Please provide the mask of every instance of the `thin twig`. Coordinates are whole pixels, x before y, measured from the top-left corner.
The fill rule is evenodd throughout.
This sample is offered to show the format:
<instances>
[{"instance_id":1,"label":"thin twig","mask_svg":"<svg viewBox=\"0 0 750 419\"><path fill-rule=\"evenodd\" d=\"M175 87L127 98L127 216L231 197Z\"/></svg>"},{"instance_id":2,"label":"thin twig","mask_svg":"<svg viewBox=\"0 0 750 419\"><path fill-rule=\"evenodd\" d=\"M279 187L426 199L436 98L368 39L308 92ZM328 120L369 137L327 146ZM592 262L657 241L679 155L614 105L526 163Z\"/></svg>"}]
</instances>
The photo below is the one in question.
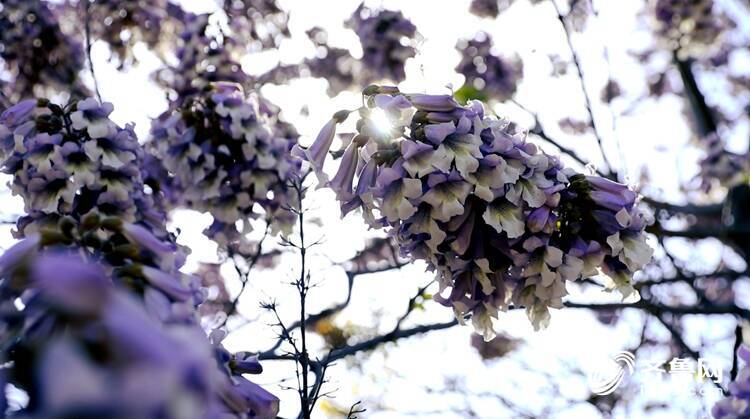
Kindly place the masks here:
<instances>
[{"instance_id":1,"label":"thin twig","mask_svg":"<svg viewBox=\"0 0 750 419\"><path fill-rule=\"evenodd\" d=\"M259 241L255 254L251 258L248 263L248 266L243 273L235 263L235 269L240 277L241 285L239 292L232 301L226 313L226 316L220 326L221 327L225 325L231 315L235 314L240 299L244 292L249 281L249 277L250 273L258 261L262 253L262 249L263 243L269 233L270 225L267 225L263 235ZM234 264L234 254L230 252L230 257L232 257Z\"/></svg>"},{"instance_id":2,"label":"thin twig","mask_svg":"<svg viewBox=\"0 0 750 419\"><path fill-rule=\"evenodd\" d=\"M99 88L98 82L94 68L93 61L91 55L91 51L92 43L91 45L90 22L91 17L90 14L90 8L91 0L83 0L82 3L84 10L84 21L85 39L86 55L89 68L93 81L95 92L98 100L101 104L102 100Z\"/></svg>"},{"instance_id":3,"label":"thin twig","mask_svg":"<svg viewBox=\"0 0 750 419\"><path fill-rule=\"evenodd\" d=\"M599 132L593 113L593 109L589 91L586 85L580 59L572 41L571 33L566 24L565 19L560 10L555 0L551 0L557 14L557 17L565 33L566 39L578 77L580 85L584 98L586 110L589 116L590 124L597 142L599 149L604 161L608 168L609 172L616 174L615 168L609 160L604 150L602 138Z\"/></svg>"}]
</instances>

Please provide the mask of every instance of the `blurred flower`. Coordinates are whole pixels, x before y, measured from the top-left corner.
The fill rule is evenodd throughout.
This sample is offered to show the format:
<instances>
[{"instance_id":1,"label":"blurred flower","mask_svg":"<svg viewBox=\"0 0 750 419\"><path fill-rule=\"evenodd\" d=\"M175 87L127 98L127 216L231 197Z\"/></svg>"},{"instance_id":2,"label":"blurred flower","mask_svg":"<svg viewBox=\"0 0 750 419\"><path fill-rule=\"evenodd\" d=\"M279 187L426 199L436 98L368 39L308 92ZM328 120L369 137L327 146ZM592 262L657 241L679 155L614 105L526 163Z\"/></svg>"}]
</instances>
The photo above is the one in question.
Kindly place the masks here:
<instances>
[{"instance_id":1,"label":"blurred flower","mask_svg":"<svg viewBox=\"0 0 750 419\"><path fill-rule=\"evenodd\" d=\"M485 18L497 18L500 13L502 13L515 3L516 0L472 0L470 7L470 12L477 16ZM536 4L541 2L541 0L530 0L530 4Z\"/></svg>"},{"instance_id":2,"label":"blurred flower","mask_svg":"<svg viewBox=\"0 0 750 419\"><path fill-rule=\"evenodd\" d=\"M572 135L580 135L586 133L590 129L590 125L588 122L568 117L566 117L557 122L561 130L566 133Z\"/></svg>"},{"instance_id":3,"label":"blurred flower","mask_svg":"<svg viewBox=\"0 0 750 419\"><path fill-rule=\"evenodd\" d=\"M472 0L470 7L470 12L480 17L492 18L496 18L500 12L499 0Z\"/></svg>"},{"instance_id":4,"label":"blurred flower","mask_svg":"<svg viewBox=\"0 0 750 419\"><path fill-rule=\"evenodd\" d=\"M376 10L366 7L363 2L355 11L346 24L356 32L362 45L363 55L363 70L367 73L362 80L362 85L381 80L389 80L393 82L402 82L405 77L404 67L406 60L416 55L416 51L412 45L413 39L417 33L416 28L412 22L404 17L400 11L382 10Z\"/></svg>"},{"instance_id":5,"label":"blurred flower","mask_svg":"<svg viewBox=\"0 0 750 419\"><path fill-rule=\"evenodd\" d=\"M10 346L8 353L13 384L30 395L30 403L20 411L10 413L10 417L30 417L37 418L90 416L120 418L209 418L220 414L235 417L275 418L278 400L261 388L240 377L246 388L229 385L233 377L217 368L213 349L202 330L195 324L161 324L136 299L109 281L104 266L84 260L76 253L63 254L51 252L29 259L24 266L16 265L15 270L25 272L20 277L27 295L32 295L12 317L2 337ZM227 394L254 401L238 407L226 403ZM5 296L8 289L8 270L0 273L0 288ZM23 327L20 318L24 318L30 327ZM261 372L257 367L243 372ZM21 285L17 276L14 286Z\"/></svg>"},{"instance_id":6,"label":"blurred flower","mask_svg":"<svg viewBox=\"0 0 750 419\"><path fill-rule=\"evenodd\" d=\"M24 239L0 256L0 303L4 307L1 339L9 347L10 383L28 394L30 403L11 416L40 418L85 416L139 418L275 417L279 402L274 396L239 375L260 372L260 366L247 354L227 355L211 345L200 326L196 308L206 297L197 279L179 272L186 256L165 228L166 216L153 206L153 194L147 194L138 164L144 152L130 127L120 128L108 118L113 106L88 99L62 107L45 100L24 100L0 114L0 159L4 171L13 176L12 188L23 200L28 214L19 220L17 235ZM234 362L230 369L217 369L225 358Z\"/></svg>"},{"instance_id":7,"label":"blurred flower","mask_svg":"<svg viewBox=\"0 0 750 419\"><path fill-rule=\"evenodd\" d=\"M714 405L712 409L712 414L715 419L736 419L750 417L750 349L745 343L738 348L737 355L745 364L738 373L736 378L730 383L729 388L730 396L721 400Z\"/></svg>"},{"instance_id":8,"label":"blurred flower","mask_svg":"<svg viewBox=\"0 0 750 419\"><path fill-rule=\"evenodd\" d=\"M750 176L750 155L746 154L739 154L731 152L726 149L726 144L714 133L700 141L700 146L706 150L706 156L699 161L700 169L699 177L700 177L703 190L708 191L718 184L723 187L730 188L742 183L747 183Z\"/></svg>"},{"instance_id":9,"label":"blurred flower","mask_svg":"<svg viewBox=\"0 0 750 419\"><path fill-rule=\"evenodd\" d=\"M133 49L141 41L158 54L164 54L174 42L174 38L181 32L185 13L178 5L168 0L98 0L88 2L89 30L93 41L100 40L108 44L111 54L110 59L116 60L119 68L129 67L138 61ZM86 20L85 0L68 0L56 7L62 22L71 22L62 29L73 37L80 36L82 23Z\"/></svg>"},{"instance_id":10,"label":"blurred flower","mask_svg":"<svg viewBox=\"0 0 750 419\"><path fill-rule=\"evenodd\" d=\"M556 158L543 153L522 137L512 133L507 122L486 116L481 102L472 101L462 107L449 95L403 94L393 87L370 86L365 90L366 106L360 109L356 135L346 151L361 160L353 174L349 164L341 164L333 181L326 184L336 191L344 214L358 208L372 227L388 227L404 255L423 260L437 273L441 295L434 296L437 301L452 308L461 322L470 315L477 331L487 339L494 337L490 319L511 306L524 306L535 328L545 327L549 320L549 307L561 308L567 282L596 274L600 268L610 279L609 288L617 289L625 296L638 296L630 284L631 275L650 261L651 249L646 245L643 231L648 220L635 208L636 194L625 186L599 177L576 175ZM321 171L324 159L308 157L313 154L325 156L332 131L343 118L339 115L331 120L306 154L314 170Z\"/></svg>"},{"instance_id":11,"label":"blurred flower","mask_svg":"<svg viewBox=\"0 0 750 419\"><path fill-rule=\"evenodd\" d=\"M622 91L619 85L616 81L610 79L602 90L600 96L601 101L605 103L610 103L616 98L622 96Z\"/></svg>"},{"instance_id":12,"label":"blurred flower","mask_svg":"<svg viewBox=\"0 0 750 419\"><path fill-rule=\"evenodd\" d=\"M76 98L86 96L88 91L79 79L79 72L83 69L85 56L81 44L74 39L65 35L61 29L57 17L46 1L38 0L8 0L3 2L0 8L0 58L5 72L10 73L11 82L0 86L1 92L13 102L39 94L58 93L67 93Z\"/></svg>"},{"instance_id":13,"label":"blurred flower","mask_svg":"<svg viewBox=\"0 0 750 419\"><path fill-rule=\"evenodd\" d=\"M252 80L242 69L239 60L243 52L238 47L233 37L218 38L211 35L208 29L210 14L196 15L188 12L184 19L184 30L180 33L176 54L178 63L159 70L154 75L157 82L170 90L170 100L178 106L184 101L202 92L213 82L233 82L245 86Z\"/></svg>"},{"instance_id":14,"label":"blurred flower","mask_svg":"<svg viewBox=\"0 0 750 419\"><path fill-rule=\"evenodd\" d=\"M275 0L220 0L223 10L228 18L229 26L232 30L231 37L235 39L238 44L253 51L278 48L282 40L290 36L288 25L289 16L287 12L280 8Z\"/></svg>"},{"instance_id":15,"label":"blurred flower","mask_svg":"<svg viewBox=\"0 0 750 419\"><path fill-rule=\"evenodd\" d=\"M492 40L489 34L481 32L472 39L459 41L456 47L463 57L455 70L465 77L465 85L461 89L474 89L482 96L502 101L510 99L516 91L517 85L522 76L522 63L519 57L505 58L494 53Z\"/></svg>"},{"instance_id":16,"label":"blurred flower","mask_svg":"<svg viewBox=\"0 0 750 419\"><path fill-rule=\"evenodd\" d=\"M471 344L477 351L483 360L489 360L503 357L517 348L522 341L505 334L499 334L489 341L485 340L481 335L475 333L471 335Z\"/></svg>"},{"instance_id":17,"label":"blurred flower","mask_svg":"<svg viewBox=\"0 0 750 419\"><path fill-rule=\"evenodd\" d=\"M198 307L201 317L215 316L219 313L224 313L229 309L232 299L226 287L224 279L220 271L221 264L209 263L201 263L195 275L200 278L202 287L206 289L206 300Z\"/></svg>"},{"instance_id":18,"label":"blurred flower","mask_svg":"<svg viewBox=\"0 0 750 419\"><path fill-rule=\"evenodd\" d=\"M306 32L308 36L317 48L317 52L316 57L306 60L305 63L307 69L312 77L323 78L328 82L328 94L332 97L345 90L367 83L359 79L363 76L362 63L354 58L348 50L331 46L327 44L328 37L326 31L318 27L314 27Z\"/></svg>"},{"instance_id":19,"label":"blurred flower","mask_svg":"<svg viewBox=\"0 0 750 419\"><path fill-rule=\"evenodd\" d=\"M670 49L679 51L683 58L691 56L701 56L713 49L719 44L725 30L735 25L729 17L717 11L713 0L653 0L653 14L655 21L655 31L667 45Z\"/></svg>"}]
</instances>

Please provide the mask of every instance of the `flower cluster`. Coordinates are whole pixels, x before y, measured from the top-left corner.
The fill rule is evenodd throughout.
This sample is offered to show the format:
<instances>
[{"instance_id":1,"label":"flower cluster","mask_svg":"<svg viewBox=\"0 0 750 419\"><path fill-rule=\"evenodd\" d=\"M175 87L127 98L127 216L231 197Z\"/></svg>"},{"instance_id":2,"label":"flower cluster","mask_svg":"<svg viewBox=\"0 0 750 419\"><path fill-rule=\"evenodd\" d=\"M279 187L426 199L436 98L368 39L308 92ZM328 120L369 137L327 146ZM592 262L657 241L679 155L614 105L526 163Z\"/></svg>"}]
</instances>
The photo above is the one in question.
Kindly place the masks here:
<instances>
[{"instance_id":1,"label":"flower cluster","mask_svg":"<svg viewBox=\"0 0 750 419\"><path fill-rule=\"evenodd\" d=\"M113 111L110 103L100 104L95 99L87 99L62 107L45 100L27 99L5 111L0 118L0 166L5 173L13 175L11 191L24 199L26 216L20 219L18 225L19 238L55 225L65 218L69 218L78 224L88 217L100 218L115 217L127 223L142 222L152 229L164 222L162 216L151 209L152 197L144 193L137 162L142 152L131 126L119 127L107 117Z\"/></svg>"},{"instance_id":2,"label":"flower cluster","mask_svg":"<svg viewBox=\"0 0 750 419\"><path fill-rule=\"evenodd\" d=\"M404 68L406 60L416 55L416 50L411 44L417 33L415 25L399 11L383 10L375 10L365 7L363 2L355 11L346 24L355 31L359 38L362 46L363 54L362 60L364 69L368 74L362 76L362 83L365 84L385 79L395 82L402 82L406 76Z\"/></svg>"},{"instance_id":3,"label":"flower cluster","mask_svg":"<svg viewBox=\"0 0 750 419\"><path fill-rule=\"evenodd\" d=\"M750 417L750 348L745 343L738 348L737 355L746 365L740 370L735 379L729 386L730 396L717 402L712 409L712 414L715 419L737 419Z\"/></svg>"},{"instance_id":4,"label":"flower cluster","mask_svg":"<svg viewBox=\"0 0 750 419\"><path fill-rule=\"evenodd\" d=\"M730 23L727 17L717 12L713 0L655 0L653 11L656 22L656 32L662 39L668 43L671 49L679 50L681 54L692 56L700 56L717 44L725 29Z\"/></svg>"},{"instance_id":5,"label":"flower cluster","mask_svg":"<svg viewBox=\"0 0 750 419\"><path fill-rule=\"evenodd\" d=\"M151 145L167 170L174 176L173 185L179 192L179 204L196 210L211 212L215 223L205 232L222 245L242 238L236 226L238 221L244 221L243 231L250 227L249 220L259 216L258 207L262 208L273 232L291 230L295 217L288 209L296 207L298 198L290 185L299 174L300 162L289 154L298 137L292 127L280 121L268 121L267 114L277 114L267 103L253 96L247 97L237 85L218 82L204 93L186 99L180 107L166 112L154 122L151 132Z\"/></svg>"},{"instance_id":6,"label":"flower cluster","mask_svg":"<svg viewBox=\"0 0 750 419\"><path fill-rule=\"evenodd\" d=\"M308 36L317 47L318 53L316 57L306 60L305 65L312 77L323 78L328 82L328 94L333 97L339 93L361 83L359 77L363 74L362 69L362 63L354 58L347 49L339 48L328 45L327 40L327 33L321 28L316 27L307 31Z\"/></svg>"},{"instance_id":7,"label":"flower cluster","mask_svg":"<svg viewBox=\"0 0 750 419\"><path fill-rule=\"evenodd\" d=\"M80 21L87 19L92 40L100 40L108 43L113 59L117 59L120 69L129 66L137 62L133 49L137 43L142 42L152 49L160 53L165 51L169 45L173 43L172 37L181 31L185 12L176 4L168 0L101 0L90 2L84 0L68 1L58 7L62 19L76 23L68 28L72 36L81 35Z\"/></svg>"},{"instance_id":8,"label":"flower cluster","mask_svg":"<svg viewBox=\"0 0 750 419\"><path fill-rule=\"evenodd\" d=\"M78 75L84 64L84 56L82 46L72 38L65 35L62 31L55 15L46 2L39 0L9 0L3 2L0 8L0 58L5 71L10 72L11 82L3 87L2 93L14 102L24 98L34 96L35 89L44 88L51 88L57 91L69 91L75 98L87 95L87 89L79 80Z\"/></svg>"},{"instance_id":9,"label":"flower cluster","mask_svg":"<svg viewBox=\"0 0 750 419\"><path fill-rule=\"evenodd\" d=\"M222 0L222 8L228 18L229 25L232 30L232 35L239 43L255 51L278 47L283 39L290 36L288 25L289 16L287 12L280 8L275 0Z\"/></svg>"},{"instance_id":10,"label":"flower cluster","mask_svg":"<svg viewBox=\"0 0 750 419\"><path fill-rule=\"evenodd\" d=\"M503 101L511 98L516 90L517 84L522 76L523 69L521 60L517 57L511 58L504 58L492 52L493 44L490 34L480 33L473 39L459 41L456 48L462 55L461 60L455 70L465 77L465 86L461 89L469 89L479 93L473 96L490 98Z\"/></svg>"},{"instance_id":11,"label":"flower cluster","mask_svg":"<svg viewBox=\"0 0 750 419\"><path fill-rule=\"evenodd\" d=\"M364 92L367 106L360 108L356 134L343 154L336 175L330 180L322 169L338 125L350 115L346 110L333 115L310 148L299 150L318 175L319 181L336 192L344 214L360 207L365 219L374 227L388 227L403 253L425 261L437 273L442 293L449 288L448 296L438 295L434 299L453 309L461 321L470 314L475 327L488 339L493 337L491 318L511 306L524 306L535 328L547 326L550 307L561 308L567 282L602 272L610 278L610 289L617 289L625 296L636 295L629 278L649 261L652 252L644 240L645 217L636 208L636 194L625 186L599 177L578 175L564 169L558 159L540 152L536 146L509 131L509 123L486 116L480 101L462 107L450 95L401 94L396 87L369 86Z\"/></svg>"},{"instance_id":12,"label":"flower cluster","mask_svg":"<svg viewBox=\"0 0 750 419\"><path fill-rule=\"evenodd\" d=\"M157 71L155 77L158 83L170 90L170 99L175 106L180 106L182 101L202 92L208 85L214 82L235 82L244 86L250 82L250 77L243 71L239 62L238 49L232 38L218 38L210 35L209 26L209 14L196 15L188 13L184 18L185 28L180 35L176 54L177 64Z\"/></svg>"},{"instance_id":13,"label":"flower cluster","mask_svg":"<svg viewBox=\"0 0 750 419\"><path fill-rule=\"evenodd\" d=\"M19 243L0 258L0 293L2 297L4 329L0 335L6 351L13 383L31 397L31 402L22 411L11 413L9 417L46 417L181 418L273 418L278 410L278 399L240 374L262 372L258 362L245 354L231 355L219 345L211 345L202 330L193 323L161 322L156 299L144 306L128 292L114 285L103 265L85 260L77 250L64 251L53 248L41 254L34 248L34 239L30 237ZM19 310L12 302L20 296L24 299L24 308Z\"/></svg>"},{"instance_id":14,"label":"flower cluster","mask_svg":"<svg viewBox=\"0 0 750 419\"><path fill-rule=\"evenodd\" d=\"M62 107L45 100L25 100L0 114L0 155L3 170L13 176L12 191L23 198L27 215L19 219L17 235L24 239L0 257L0 302L7 325L0 334L3 344L12 345L13 384L27 392L32 400L22 414L45 418L61 412L77 417L96 412L109 417L166 417L214 417L216 411L235 417L274 417L275 398L250 382L217 369L213 355L220 347L212 348L199 325L195 307L205 299L198 279L179 272L186 256L166 231L164 214L156 210L142 180L138 162L143 154L131 127L120 128L108 118L113 106L88 99ZM72 390L62 387L73 375L81 385ZM119 391L112 392L108 383L117 383ZM25 304L13 304L21 298Z\"/></svg>"}]
</instances>

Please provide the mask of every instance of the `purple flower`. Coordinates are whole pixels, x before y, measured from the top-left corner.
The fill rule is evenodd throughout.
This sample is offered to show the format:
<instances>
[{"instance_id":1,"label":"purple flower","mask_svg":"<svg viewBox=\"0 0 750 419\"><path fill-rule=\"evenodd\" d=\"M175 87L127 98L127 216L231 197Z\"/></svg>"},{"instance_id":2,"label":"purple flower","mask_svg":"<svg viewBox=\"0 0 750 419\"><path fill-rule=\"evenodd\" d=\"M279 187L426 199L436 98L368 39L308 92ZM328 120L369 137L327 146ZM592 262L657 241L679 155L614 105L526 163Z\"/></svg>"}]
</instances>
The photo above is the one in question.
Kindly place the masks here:
<instances>
[{"instance_id":1,"label":"purple flower","mask_svg":"<svg viewBox=\"0 0 750 419\"><path fill-rule=\"evenodd\" d=\"M273 233L290 231L296 218L288 209L297 205L297 197L290 185L298 179L301 162L291 152L297 141L296 131L278 118L278 113L271 104L256 95L245 95L240 85L232 83L214 83L209 90L183 99L157 119L152 126L150 142L146 146L160 159L163 166L173 177L168 184L175 198L168 204L210 212L215 221L207 233L223 246L235 241L242 241L250 220L263 216L270 225ZM237 230L237 221L245 225ZM258 214L258 208L263 209L263 214Z\"/></svg>"},{"instance_id":2,"label":"purple flower","mask_svg":"<svg viewBox=\"0 0 750 419\"><path fill-rule=\"evenodd\" d=\"M327 185L336 190L344 214L360 207L366 222L373 227L389 227L403 254L426 261L431 269L437 272L441 293L435 299L453 309L459 319L471 314L474 326L488 339L494 336L490 319L510 306L525 306L530 319L538 329L549 322L549 308L561 308L567 282L592 274L599 268L612 275L612 283L625 295L633 294L629 277L650 260L651 250L645 243L644 218L635 208L635 193L625 186L596 177L570 176L558 159L540 152L537 147L512 133L508 123L486 115L479 101L461 107L450 95L403 94L393 87L370 86L364 91L366 108L359 111L358 132L341 161L335 180ZM336 120L325 125L315 150L328 150ZM307 157L315 167L322 168L327 152L307 153ZM377 130L377 116L385 115L392 126L389 130ZM356 149L363 161L359 173L354 168ZM352 191L352 176L358 176L356 188Z\"/></svg>"},{"instance_id":3,"label":"purple flower","mask_svg":"<svg viewBox=\"0 0 750 419\"><path fill-rule=\"evenodd\" d=\"M0 120L5 126L14 127L21 121L27 120L31 113L37 105L37 101L34 99L26 99L7 109L0 115Z\"/></svg>"},{"instance_id":4,"label":"purple flower","mask_svg":"<svg viewBox=\"0 0 750 419\"><path fill-rule=\"evenodd\" d=\"M121 70L138 62L133 48L139 43L146 43L151 50L158 50L167 48L174 43L176 35L180 33L186 13L176 4L167 0L132 1L122 0L102 0L91 3L88 7L89 21L89 28L92 38L106 42L111 53L110 60L115 62ZM67 1L56 7L61 19L69 21L78 21L81 12L79 3Z\"/></svg>"},{"instance_id":5,"label":"purple flower","mask_svg":"<svg viewBox=\"0 0 750 419\"><path fill-rule=\"evenodd\" d=\"M523 74L522 61L517 57L502 57L494 52L492 39L489 34L481 32L472 39L459 41L456 48L462 55L461 60L455 70L466 78L463 89L474 90L487 97L502 101L510 99L516 91L517 85ZM468 92L468 96L478 96Z\"/></svg>"},{"instance_id":6,"label":"purple flower","mask_svg":"<svg viewBox=\"0 0 750 419\"><path fill-rule=\"evenodd\" d=\"M82 263L70 257L59 255L54 255L41 258L34 262L31 276L33 281L30 285L39 289L43 299L51 305L60 309L80 315L84 315L94 313L101 309L103 304L107 304L105 296L109 293L112 285L101 266Z\"/></svg>"},{"instance_id":7,"label":"purple flower","mask_svg":"<svg viewBox=\"0 0 750 419\"><path fill-rule=\"evenodd\" d=\"M730 395L716 403L713 407L711 412L714 418L719 419L730 419L747 417L750 413L750 349L745 343L739 347L737 353L738 357L745 363L744 367L740 369L734 381L730 383L729 388Z\"/></svg>"},{"instance_id":8,"label":"purple flower","mask_svg":"<svg viewBox=\"0 0 750 419\"><path fill-rule=\"evenodd\" d=\"M359 160L359 146L353 142L346 149L342 158L338 171L334 177L326 186L336 192L337 197L340 201L344 201L351 199L353 180Z\"/></svg>"},{"instance_id":9,"label":"purple flower","mask_svg":"<svg viewBox=\"0 0 750 419\"><path fill-rule=\"evenodd\" d=\"M23 265L26 260L34 255L38 249L41 239L40 235L31 235L17 243L5 251L0 258L0 275L7 275L12 273L17 266Z\"/></svg>"},{"instance_id":10,"label":"purple flower","mask_svg":"<svg viewBox=\"0 0 750 419\"><path fill-rule=\"evenodd\" d=\"M500 13L500 9L499 0L472 0L470 7L470 12L480 17L492 18L496 18Z\"/></svg>"},{"instance_id":11,"label":"purple flower","mask_svg":"<svg viewBox=\"0 0 750 419\"><path fill-rule=\"evenodd\" d=\"M436 112L445 112L455 110L460 105L449 95L438 95L416 94L408 95L408 99L412 105L418 110Z\"/></svg>"},{"instance_id":12,"label":"purple flower","mask_svg":"<svg viewBox=\"0 0 750 419\"><path fill-rule=\"evenodd\" d=\"M325 184L327 180L327 176L322 172L323 164L329 151L335 137L336 127L338 121L333 117L321 130L317 136L313 144L308 148L304 150L305 159L310 162L318 178L320 184Z\"/></svg>"},{"instance_id":13,"label":"purple flower","mask_svg":"<svg viewBox=\"0 0 750 419\"><path fill-rule=\"evenodd\" d=\"M197 280L178 272L185 256L165 228L166 218L154 205L154 190L147 194L138 164L144 152L130 127L120 128L107 118L112 108L89 99L63 108L42 100L25 103L4 114L0 121L1 159L7 173L12 174L12 188L24 201L28 214L18 221L19 237L26 237L0 257L0 303L13 321L4 323L4 331L11 339L9 383L25 389L32 400L13 417L40 417L93 415L111 417L156 417L188 407L198 417L275 416L278 401L273 395L257 390L246 397L254 402L230 407L220 383L233 381L235 372L222 365L198 321L196 305L205 299ZM258 363L246 354L237 356L236 372L261 372ZM218 97L227 115L232 112L233 96L227 93L227 97ZM288 153L289 147L283 142L273 144ZM4 136L14 136L10 148ZM246 162L249 150L239 150ZM21 384L18 377L34 377ZM66 121L72 121L73 129L66 129ZM14 304L21 297L23 305Z\"/></svg>"},{"instance_id":14,"label":"purple flower","mask_svg":"<svg viewBox=\"0 0 750 419\"><path fill-rule=\"evenodd\" d=\"M0 85L1 92L13 102L33 96L35 91L41 88L59 92L68 92L75 98L88 96L88 90L79 78L79 73L84 67L84 52L81 44L75 38L64 33L51 3L35 0L8 0L3 2L0 11L0 57L4 64L4 70L14 76L13 82Z\"/></svg>"},{"instance_id":15,"label":"purple flower","mask_svg":"<svg viewBox=\"0 0 750 419\"><path fill-rule=\"evenodd\" d=\"M279 408L279 399L272 394L256 384L241 377L235 377L235 384L231 390L241 396L249 406L254 416L260 419L268 419L275 418Z\"/></svg>"},{"instance_id":16,"label":"purple flower","mask_svg":"<svg viewBox=\"0 0 750 419\"><path fill-rule=\"evenodd\" d=\"M366 84L385 79L395 82L402 82L406 76L404 68L406 60L416 55L416 51L410 42L417 34L416 28L412 22L404 17L400 11L382 10L375 10L365 7L362 2L347 22L347 26L355 31L362 45L363 55L362 61L364 65L362 71L366 72L361 83Z\"/></svg>"},{"instance_id":17,"label":"purple flower","mask_svg":"<svg viewBox=\"0 0 750 419\"><path fill-rule=\"evenodd\" d=\"M656 23L655 32L669 47L678 50L682 56L704 56L709 51L718 49L718 43L723 32L735 25L730 17L717 11L712 0L656 0L653 6L653 13Z\"/></svg>"},{"instance_id":18,"label":"purple flower","mask_svg":"<svg viewBox=\"0 0 750 419\"><path fill-rule=\"evenodd\" d=\"M229 20L229 25L233 32L233 37L238 45L242 45L253 51L278 48L282 40L290 36L288 26L289 14L279 6L276 0L236 0L234 1L223 1L223 9Z\"/></svg>"}]
</instances>

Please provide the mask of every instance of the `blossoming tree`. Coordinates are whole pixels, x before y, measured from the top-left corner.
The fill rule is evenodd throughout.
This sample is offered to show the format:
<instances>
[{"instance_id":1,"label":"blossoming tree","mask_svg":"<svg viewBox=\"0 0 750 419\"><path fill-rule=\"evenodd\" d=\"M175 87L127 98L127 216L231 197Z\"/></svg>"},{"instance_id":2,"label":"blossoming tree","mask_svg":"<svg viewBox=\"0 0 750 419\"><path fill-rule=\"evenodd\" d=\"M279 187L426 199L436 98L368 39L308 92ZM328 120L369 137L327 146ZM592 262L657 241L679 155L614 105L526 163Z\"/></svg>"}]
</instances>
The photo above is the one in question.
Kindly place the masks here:
<instances>
[{"instance_id":1,"label":"blossoming tree","mask_svg":"<svg viewBox=\"0 0 750 419\"><path fill-rule=\"evenodd\" d=\"M388 412L446 417L553 417L571 409L579 417L606 417L663 409L697 417L710 410L716 418L750 417L747 285L748 137L750 6L742 1L629 1L614 5L592 0L474 0L443 12L427 1L404 7L352 3L345 19L308 19L311 5L283 5L271 0L213 1L13 0L0 3L0 166L7 182L0 275L2 412L12 418L195 418L354 417ZM643 390L652 378L637 368L645 356L665 389L662 376L688 372L689 388L700 393L683 403ZM586 363L608 351L626 351L628 362L602 384ZM132 94L164 106L149 116L122 98ZM419 365L432 374L436 362L448 364L428 384L405 372ZM658 151L693 164L670 170ZM521 41L508 36L528 27L541 28ZM539 356L559 361L554 372L539 362ZM566 349L591 355L568 362ZM649 41L639 46L621 41L631 35ZM629 32L614 24L629 12ZM608 24L623 32L601 40ZM132 78L136 83L116 87L114 77ZM147 128L127 122L151 117ZM450 14L457 23L448 29L441 22ZM411 365L396 367L397 352Z\"/></svg>"}]
</instances>

